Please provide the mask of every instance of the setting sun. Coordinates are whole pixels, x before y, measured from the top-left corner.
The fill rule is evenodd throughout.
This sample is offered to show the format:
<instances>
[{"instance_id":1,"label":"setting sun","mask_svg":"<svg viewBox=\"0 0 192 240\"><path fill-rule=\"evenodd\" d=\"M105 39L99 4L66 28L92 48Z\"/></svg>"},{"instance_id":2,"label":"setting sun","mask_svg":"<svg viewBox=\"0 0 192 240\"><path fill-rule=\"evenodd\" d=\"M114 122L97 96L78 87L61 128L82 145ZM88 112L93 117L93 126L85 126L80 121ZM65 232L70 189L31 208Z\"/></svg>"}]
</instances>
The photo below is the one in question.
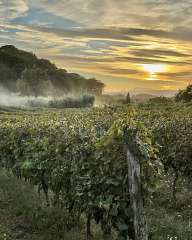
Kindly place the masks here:
<instances>
[{"instance_id":1,"label":"setting sun","mask_svg":"<svg viewBox=\"0 0 192 240\"><path fill-rule=\"evenodd\" d=\"M149 74L149 77L146 79L151 80L158 80L157 75L157 73L167 72L167 66L164 64L142 64L143 70Z\"/></svg>"},{"instance_id":2,"label":"setting sun","mask_svg":"<svg viewBox=\"0 0 192 240\"><path fill-rule=\"evenodd\" d=\"M153 74L162 72L166 72L167 68L165 64L142 64L144 70L150 73L151 74Z\"/></svg>"}]
</instances>

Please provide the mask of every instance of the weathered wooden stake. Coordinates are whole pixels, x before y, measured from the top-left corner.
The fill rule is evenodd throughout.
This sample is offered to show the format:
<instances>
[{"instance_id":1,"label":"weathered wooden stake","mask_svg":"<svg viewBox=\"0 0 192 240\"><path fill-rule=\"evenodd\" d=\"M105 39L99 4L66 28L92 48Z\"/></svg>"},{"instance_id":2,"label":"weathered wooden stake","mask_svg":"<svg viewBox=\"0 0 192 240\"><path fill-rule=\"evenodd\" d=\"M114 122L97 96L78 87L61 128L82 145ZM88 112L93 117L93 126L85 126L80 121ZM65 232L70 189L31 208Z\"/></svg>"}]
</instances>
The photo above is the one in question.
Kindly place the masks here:
<instances>
[{"instance_id":1,"label":"weathered wooden stake","mask_svg":"<svg viewBox=\"0 0 192 240\"><path fill-rule=\"evenodd\" d=\"M135 240L148 240L148 233L146 221L144 214L143 198L142 194L141 171L140 161L133 155L128 146L127 148L127 160L128 168L129 188L130 198L132 211L133 211L134 220Z\"/></svg>"}]
</instances>

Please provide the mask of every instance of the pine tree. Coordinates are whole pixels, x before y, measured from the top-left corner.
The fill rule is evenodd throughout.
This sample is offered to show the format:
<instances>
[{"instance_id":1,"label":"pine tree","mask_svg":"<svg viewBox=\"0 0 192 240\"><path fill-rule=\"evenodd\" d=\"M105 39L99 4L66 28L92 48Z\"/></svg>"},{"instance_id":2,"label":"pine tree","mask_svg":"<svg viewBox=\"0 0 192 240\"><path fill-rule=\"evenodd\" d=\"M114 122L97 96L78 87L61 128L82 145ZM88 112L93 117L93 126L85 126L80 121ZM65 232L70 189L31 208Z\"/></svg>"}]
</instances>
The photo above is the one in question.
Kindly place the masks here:
<instances>
[{"instance_id":1,"label":"pine tree","mask_svg":"<svg viewBox=\"0 0 192 240\"><path fill-rule=\"evenodd\" d=\"M128 91L125 102L126 104L130 104L131 103L131 99L130 94Z\"/></svg>"}]
</instances>

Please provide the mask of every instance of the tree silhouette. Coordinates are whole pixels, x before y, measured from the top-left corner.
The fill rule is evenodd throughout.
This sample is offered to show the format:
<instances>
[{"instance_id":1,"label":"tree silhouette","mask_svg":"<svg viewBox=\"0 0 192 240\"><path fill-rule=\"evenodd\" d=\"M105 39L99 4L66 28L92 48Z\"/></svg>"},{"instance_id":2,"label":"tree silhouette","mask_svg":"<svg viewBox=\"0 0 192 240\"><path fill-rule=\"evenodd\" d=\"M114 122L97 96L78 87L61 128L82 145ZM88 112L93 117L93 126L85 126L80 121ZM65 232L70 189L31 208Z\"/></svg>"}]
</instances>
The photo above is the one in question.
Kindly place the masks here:
<instances>
[{"instance_id":1,"label":"tree silhouette","mask_svg":"<svg viewBox=\"0 0 192 240\"><path fill-rule=\"evenodd\" d=\"M192 101L192 84L190 85L189 85L185 88L187 89L181 90L176 94L175 99L176 102L183 102L181 101L185 102L189 102Z\"/></svg>"},{"instance_id":2,"label":"tree silhouette","mask_svg":"<svg viewBox=\"0 0 192 240\"><path fill-rule=\"evenodd\" d=\"M126 102L126 104L130 104L131 103L131 99L129 91L126 96L125 104Z\"/></svg>"}]
</instances>

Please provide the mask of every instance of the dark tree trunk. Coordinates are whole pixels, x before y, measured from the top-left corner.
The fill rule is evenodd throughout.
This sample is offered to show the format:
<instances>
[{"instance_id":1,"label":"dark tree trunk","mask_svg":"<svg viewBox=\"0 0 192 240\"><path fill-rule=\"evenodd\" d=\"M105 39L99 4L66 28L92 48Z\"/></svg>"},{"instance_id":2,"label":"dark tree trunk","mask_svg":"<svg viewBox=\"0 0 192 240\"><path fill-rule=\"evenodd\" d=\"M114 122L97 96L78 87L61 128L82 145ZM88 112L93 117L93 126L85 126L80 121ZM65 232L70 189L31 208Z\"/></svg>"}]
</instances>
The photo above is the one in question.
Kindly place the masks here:
<instances>
[{"instance_id":1,"label":"dark tree trunk","mask_svg":"<svg viewBox=\"0 0 192 240\"><path fill-rule=\"evenodd\" d=\"M87 216L86 231L86 239L89 240L92 238L91 229L91 214L88 214Z\"/></svg>"},{"instance_id":2,"label":"dark tree trunk","mask_svg":"<svg viewBox=\"0 0 192 240\"><path fill-rule=\"evenodd\" d=\"M127 162L128 166L129 186L129 191L130 195L131 207L133 212L134 222L135 240L148 240L148 233L146 221L144 214L143 197L142 193L141 172L140 162L132 153L128 147L127 148Z\"/></svg>"}]
</instances>

